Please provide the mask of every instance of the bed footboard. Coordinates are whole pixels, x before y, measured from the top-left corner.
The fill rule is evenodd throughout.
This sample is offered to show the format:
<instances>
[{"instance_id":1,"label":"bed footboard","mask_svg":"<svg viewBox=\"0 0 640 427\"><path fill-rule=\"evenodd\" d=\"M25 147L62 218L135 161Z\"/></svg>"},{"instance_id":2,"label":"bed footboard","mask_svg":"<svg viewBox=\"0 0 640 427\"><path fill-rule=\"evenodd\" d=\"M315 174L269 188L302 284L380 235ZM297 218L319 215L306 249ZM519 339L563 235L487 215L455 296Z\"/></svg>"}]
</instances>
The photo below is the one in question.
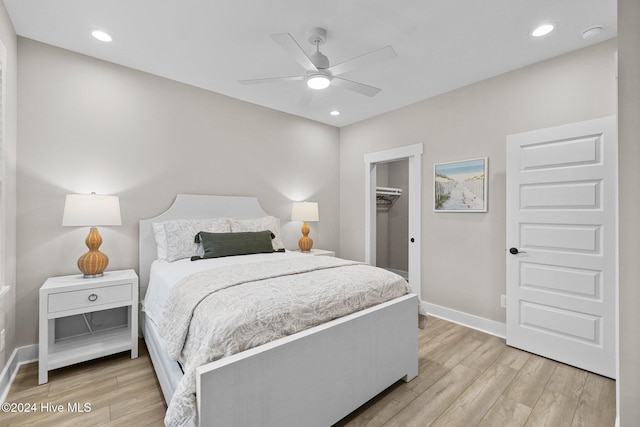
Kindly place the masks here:
<instances>
[{"instance_id":1,"label":"bed footboard","mask_svg":"<svg viewBox=\"0 0 640 427\"><path fill-rule=\"evenodd\" d=\"M203 426L327 426L335 423L400 379L409 381L418 375L418 338L417 315L418 298L414 293L353 314L206 365L198 369L197 392L199 424Z\"/></svg>"}]
</instances>

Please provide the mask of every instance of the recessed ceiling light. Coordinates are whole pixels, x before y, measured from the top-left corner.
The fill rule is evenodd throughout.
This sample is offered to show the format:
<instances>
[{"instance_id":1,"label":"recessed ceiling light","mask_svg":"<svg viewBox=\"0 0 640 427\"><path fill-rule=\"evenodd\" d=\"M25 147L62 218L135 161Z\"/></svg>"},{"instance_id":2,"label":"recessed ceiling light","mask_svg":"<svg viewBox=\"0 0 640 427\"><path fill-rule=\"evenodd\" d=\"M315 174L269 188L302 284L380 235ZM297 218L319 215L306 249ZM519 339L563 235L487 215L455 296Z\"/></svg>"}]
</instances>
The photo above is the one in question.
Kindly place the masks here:
<instances>
[{"instance_id":1,"label":"recessed ceiling light","mask_svg":"<svg viewBox=\"0 0 640 427\"><path fill-rule=\"evenodd\" d=\"M111 42L113 39L113 37L107 33L101 30L93 30L91 33L93 37L97 39L98 40L105 42Z\"/></svg>"},{"instance_id":2,"label":"recessed ceiling light","mask_svg":"<svg viewBox=\"0 0 640 427\"><path fill-rule=\"evenodd\" d=\"M602 32L604 27L600 26L595 26L587 29L582 32L582 36L584 40L599 36Z\"/></svg>"},{"instance_id":3,"label":"recessed ceiling light","mask_svg":"<svg viewBox=\"0 0 640 427\"><path fill-rule=\"evenodd\" d=\"M340 111L336 110L334 110L329 113L329 114L333 116L337 116L340 115Z\"/></svg>"},{"instance_id":4,"label":"recessed ceiling light","mask_svg":"<svg viewBox=\"0 0 640 427\"><path fill-rule=\"evenodd\" d=\"M548 23L547 24L543 24L539 26L530 33L534 37L541 37L548 34L553 31L555 27L554 24Z\"/></svg>"}]
</instances>

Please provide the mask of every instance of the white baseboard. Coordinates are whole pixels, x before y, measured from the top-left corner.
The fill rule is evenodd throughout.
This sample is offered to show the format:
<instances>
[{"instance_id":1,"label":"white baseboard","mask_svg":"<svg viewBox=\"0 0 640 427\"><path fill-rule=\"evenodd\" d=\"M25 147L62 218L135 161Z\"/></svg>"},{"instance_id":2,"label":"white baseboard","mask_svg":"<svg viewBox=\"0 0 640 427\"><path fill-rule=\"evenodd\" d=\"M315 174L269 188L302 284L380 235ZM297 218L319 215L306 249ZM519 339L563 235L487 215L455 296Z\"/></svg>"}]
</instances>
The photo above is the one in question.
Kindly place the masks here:
<instances>
[{"instance_id":1,"label":"white baseboard","mask_svg":"<svg viewBox=\"0 0 640 427\"><path fill-rule=\"evenodd\" d=\"M466 313L423 301L424 308L426 309L428 315L430 315L477 330L496 336L500 338L506 339L506 324Z\"/></svg>"},{"instance_id":2,"label":"white baseboard","mask_svg":"<svg viewBox=\"0 0 640 427\"><path fill-rule=\"evenodd\" d=\"M26 363L30 363L38 360L38 345L36 344L15 348L0 375L0 403L5 402L6 398L20 366Z\"/></svg>"}]
</instances>

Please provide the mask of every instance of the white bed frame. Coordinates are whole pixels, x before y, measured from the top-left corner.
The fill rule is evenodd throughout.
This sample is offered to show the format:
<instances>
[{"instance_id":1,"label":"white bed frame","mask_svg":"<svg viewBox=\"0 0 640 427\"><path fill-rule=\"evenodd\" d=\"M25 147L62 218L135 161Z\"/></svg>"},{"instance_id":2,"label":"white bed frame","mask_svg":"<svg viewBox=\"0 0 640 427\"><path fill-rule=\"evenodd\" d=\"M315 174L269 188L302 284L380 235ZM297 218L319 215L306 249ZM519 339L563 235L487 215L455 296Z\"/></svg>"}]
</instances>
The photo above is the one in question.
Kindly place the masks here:
<instances>
[{"instance_id":1,"label":"white bed frame","mask_svg":"<svg viewBox=\"0 0 640 427\"><path fill-rule=\"evenodd\" d=\"M409 381L418 375L418 338L417 317L418 297L413 293L275 341L205 365L198 369L197 384L198 424L202 426L331 426L400 379ZM186 195L180 194L169 209L157 217L140 221L139 261L140 295L144 295L149 279L150 265L156 257L156 247L151 223L182 218L255 218L267 215L254 197ZM182 373L177 363L169 358L153 324L143 313L143 334L166 401L170 401Z\"/></svg>"}]
</instances>

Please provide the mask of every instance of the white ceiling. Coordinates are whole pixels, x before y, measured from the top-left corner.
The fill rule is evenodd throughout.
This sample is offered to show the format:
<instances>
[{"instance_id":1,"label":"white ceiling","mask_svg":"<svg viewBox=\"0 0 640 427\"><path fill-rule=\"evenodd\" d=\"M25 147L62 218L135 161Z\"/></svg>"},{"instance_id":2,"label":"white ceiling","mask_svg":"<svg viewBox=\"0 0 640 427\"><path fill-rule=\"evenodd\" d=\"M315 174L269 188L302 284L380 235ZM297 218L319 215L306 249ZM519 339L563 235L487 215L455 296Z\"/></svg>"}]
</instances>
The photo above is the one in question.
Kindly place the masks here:
<instances>
[{"instance_id":1,"label":"white ceiling","mask_svg":"<svg viewBox=\"0 0 640 427\"><path fill-rule=\"evenodd\" d=\"M3 0L18 35L203 88L235 98L340 127L512 70L617 36L615 0L241 0ZM390 44L399 56L395 59L344 74L345 78L381 88L381 92L372 98L335 87L319 91L308 89L303 81L243 86L237 80L304 74L305 70L269 37L273 33L290 33L309 54L315 49L308 41L309 29L320 26L328 30L327 43L320 48L333 65ZM558 24L555 32L534 40L528 33L543 21ZM90 34L90 29L104 29L116 39L109 44L96 41ZM586 40L581 37L584 29L600 25L605 29L600 36ZM328 114L333 108L342 112L337 118Z\"/></svg>"}]
</instances>

